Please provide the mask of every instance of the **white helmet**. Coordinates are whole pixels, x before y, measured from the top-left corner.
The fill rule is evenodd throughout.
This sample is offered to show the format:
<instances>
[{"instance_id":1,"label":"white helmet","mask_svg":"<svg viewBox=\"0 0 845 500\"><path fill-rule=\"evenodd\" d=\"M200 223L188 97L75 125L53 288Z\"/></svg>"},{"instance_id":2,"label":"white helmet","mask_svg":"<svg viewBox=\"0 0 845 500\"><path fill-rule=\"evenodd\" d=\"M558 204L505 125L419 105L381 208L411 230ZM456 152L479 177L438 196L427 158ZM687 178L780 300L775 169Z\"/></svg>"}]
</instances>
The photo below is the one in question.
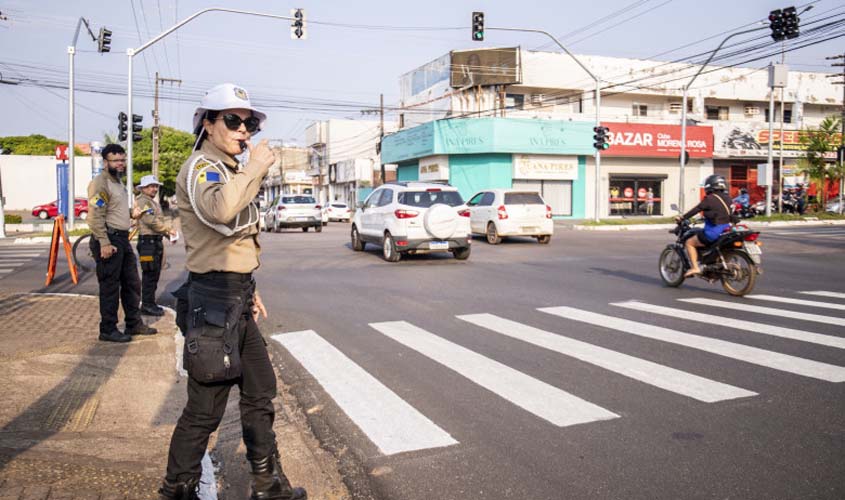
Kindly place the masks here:
<instances>
[{"instance_id":1,"label":"white helmet","mask_svg":"<svg viewBox=\"0 0 845 500\"><path fill-rule=\"evenodd\" d=\"M216 86L207 91L199 106L195 111L193 118L193 129L195 133L199 132L205 112L209 110L214 110L218 111L228 109L246 109L251 110L254 116L259 119L259 129L263 127L264 122L266 119L266 114L254 108L251 104L246 90L231 83L224 83Z\"/></svg>"}]
</instances>

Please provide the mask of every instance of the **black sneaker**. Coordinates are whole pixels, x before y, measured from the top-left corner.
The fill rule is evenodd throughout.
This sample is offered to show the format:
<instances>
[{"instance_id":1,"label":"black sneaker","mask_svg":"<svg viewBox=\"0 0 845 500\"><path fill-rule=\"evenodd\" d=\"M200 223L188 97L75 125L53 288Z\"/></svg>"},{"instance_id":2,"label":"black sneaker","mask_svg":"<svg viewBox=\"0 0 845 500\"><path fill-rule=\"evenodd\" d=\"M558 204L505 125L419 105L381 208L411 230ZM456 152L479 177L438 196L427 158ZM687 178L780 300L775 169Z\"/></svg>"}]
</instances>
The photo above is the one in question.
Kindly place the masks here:
<instances>
[{"instance_id":1,"label":"black sneaker","mask_svg":"<svg viewBox=\"0 0 845 500\"><path fill-rule=\"evenodd\" d=\"M134 336L135 335L153 335L157 333L157 329L150 327L143 323L142 323L131 329L131 330L127 328L126 334Z\"/></svg>"},{"instance_id":2,"label":"black sneaker","mask_svg":"<svg viewBox=\"0 0 845 500\"><path fill-rule=\"evenodd\" d=\"M140 309L141 314L145 315L154 316L162 316L166 313L163 308L155 304L151 305L147 304L143 304Z\"/></svg>"},{"instance_id":3,"label":"black sneaker","mask_svg":"<svg viewBox=\"0 0 845 500\"><path fill-rule=\"evenodd\" d=\"M123 343L131 341L131 336L119 331L116 329L108 333L103 333L102 331L99 335L99 340L103 341Z\"/></svg>"}]
</instances>

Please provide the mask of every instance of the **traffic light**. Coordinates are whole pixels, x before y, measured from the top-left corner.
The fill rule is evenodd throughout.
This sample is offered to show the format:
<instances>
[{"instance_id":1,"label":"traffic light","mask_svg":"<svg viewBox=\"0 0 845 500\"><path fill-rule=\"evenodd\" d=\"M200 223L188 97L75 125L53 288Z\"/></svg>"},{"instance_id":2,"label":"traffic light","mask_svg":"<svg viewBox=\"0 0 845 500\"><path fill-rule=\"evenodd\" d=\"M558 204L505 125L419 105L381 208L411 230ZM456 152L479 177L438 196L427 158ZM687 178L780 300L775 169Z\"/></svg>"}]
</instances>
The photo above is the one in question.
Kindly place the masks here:
<instances>
[{"instance_id":1,"label":"traffic light","mask_svg":"<svg viewBox=\"0 0 845 500\"><path fill-rule=\"evenodd\" d=\"M137 142L143 139L140 133L143 128L140 123L143 119L142 115L133 114L132 117L132 138L133 142Z\"/></svg>"},{"instance_id":2,"label":"traffic light","mask_svg":"<svg viewBox=\"0 0 845 500\"><path fill-rule=\"evenodd\" d=\"M484 12L472 12L472 39L475 41L484 41Z\"/></svg>"},{"instance_id":3,"label":"traffic light","mask_svg":"<svg viewBox=\"0 0 845 500\"><path fill-rule=\"evenodd\" d=\"M127 133L128 127L127 122L128 118L125 112L120 112L118 116L119 121L118 130L118 138L120 142L127 141Z\"/></svg>"},{"instance_id":4,"label":"traffic light","mask_svg":"<svg viewBox=\"0 0 845 500\"><path fill-rule=\"evenodd\" d=\"M790 7L783 9L783 27L785 38L792 39L799 36L799 18L795 7Z\"/></svg>"},{"instance_id":5,"label":"traffic light","mask_svg":"<svg viewBox=\"0 0 845 500\"><path fill-rule=\"evenodd\" d=\"M598 126L593 129L595 133L594 138L594 148L600 151L608 149L610 147L608 134L610 131L608 127Z\"/></svg>"},{"instance_id":6,"label":"traffic light","mask_svg":"<svg viewBox=\"0 0 845 500\"><path fill-rule=\"evenodd\" d=\"M109 30L101 26L99 33L98 40L98 52L103 53L110 52L110 48L112 31Z\"/></svg>"},{"instance_id":7,"label":"traffic light","mask_svg":"<svg viewBox=\"0 0 845 500\"><path fill-rule=\"evenodd\" d=\"M780 41L785 38L784 19L784 14L779 8L770 12L768 18L770 22L771 36L773 40Z\"/></svg>"},{"instance_id":8,"label":"traffic light","mask_svg":"<svg viewBox=\"0 0 845 500\"><path fill-rule=\"evenodd\" d=\"M291 39L306 39L305 22L306 24L305 11L301 8L294 9L291 9L291 14L294 19L291 25Z\"/></svg>"}]
</instances>

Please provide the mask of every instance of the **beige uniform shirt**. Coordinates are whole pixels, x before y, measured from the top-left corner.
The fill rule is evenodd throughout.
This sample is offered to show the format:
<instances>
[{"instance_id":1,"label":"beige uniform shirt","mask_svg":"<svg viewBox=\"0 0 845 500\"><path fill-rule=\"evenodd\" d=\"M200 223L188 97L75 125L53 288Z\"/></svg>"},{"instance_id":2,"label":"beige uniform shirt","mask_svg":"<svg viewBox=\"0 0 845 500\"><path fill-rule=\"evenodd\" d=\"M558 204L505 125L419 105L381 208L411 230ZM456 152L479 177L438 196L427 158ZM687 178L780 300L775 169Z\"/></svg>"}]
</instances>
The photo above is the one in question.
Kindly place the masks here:
<instances>
[{"instance_id":1,"label":"beige uniform shirt","mask_svg":"<svg viewBox=\"0 0 845 500\"><path fill-rule=\"evenodd\" d=\"M165 235L169 234L172 228L165 220L159 203L152 198L142 192L135 199L135 206L141 209L142 213L138 221L139 229L140 236L159 235Z\"/></svg>"},{"instance_id":2,"label":"beige uniform shirt","mask_svg":"<svg viewBox=\"0 0 845 500\"><path fill-rule=\"evenodd\" d=\"M258 209L253 202L258 193L266 170L253 166L243 167L233 158L220 151L206 139L198 152L194 152L181 168L176 180L176 191L182 231L184 235L187 253L187 270L197 273L218 271L227 272L250 273L259 266L260 247L257 240L258 230ZM222 232L209 226L206 222L217 226Z\"/></svg>"},{"instance_id":3,"label":"beige uniform shirt","mask_svg":"<svg viewBox=\"0 0 845 500\"><path fill-rule=\"evenodd\" d=\"M107 234L107 228L118 230L130 230L130 214L128 202L128 196L125 185L109 173L107 169L104 170L89 183L87 191L89 202L89 215L87 222L94 236L103 246L111 244Z\"/></svg>"}]
</instances>

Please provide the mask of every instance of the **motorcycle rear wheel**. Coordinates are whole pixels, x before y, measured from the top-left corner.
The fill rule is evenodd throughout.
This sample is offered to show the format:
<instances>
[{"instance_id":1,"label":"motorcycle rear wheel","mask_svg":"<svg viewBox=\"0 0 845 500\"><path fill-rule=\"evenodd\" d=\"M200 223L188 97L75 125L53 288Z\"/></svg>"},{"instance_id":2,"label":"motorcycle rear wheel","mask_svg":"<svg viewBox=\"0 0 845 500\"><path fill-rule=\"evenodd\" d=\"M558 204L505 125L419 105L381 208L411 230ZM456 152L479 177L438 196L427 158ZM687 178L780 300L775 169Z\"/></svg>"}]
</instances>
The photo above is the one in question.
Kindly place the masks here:
<instances>
[{"instance_id":1,"label":"motorcycle rear wheel","mask_svg":"<svg viewBox=\"0 0 845 500\"><path fill-rule=\"evenodd\" d=\"M756 266L748 255L743 252L732 251L724 254L725 261L728 267L726 274L722 275L721 279L724 290L731 295L736 296L743 296L751 292L756 284L757 272Z\"/></svg>"},{"instance_id":2,"label":"motorcycle rear wheel","mask_svg":"<svg viewBox=\"0 0 845 500\"><path fill-rule=\"evenodd\" d=\"M659 272L662 280L668 287L678 287L683 283L685 270L684 259L675 248L668 247L663 250L660 256L659 263Z\"/></svg>"}]
</instances>

